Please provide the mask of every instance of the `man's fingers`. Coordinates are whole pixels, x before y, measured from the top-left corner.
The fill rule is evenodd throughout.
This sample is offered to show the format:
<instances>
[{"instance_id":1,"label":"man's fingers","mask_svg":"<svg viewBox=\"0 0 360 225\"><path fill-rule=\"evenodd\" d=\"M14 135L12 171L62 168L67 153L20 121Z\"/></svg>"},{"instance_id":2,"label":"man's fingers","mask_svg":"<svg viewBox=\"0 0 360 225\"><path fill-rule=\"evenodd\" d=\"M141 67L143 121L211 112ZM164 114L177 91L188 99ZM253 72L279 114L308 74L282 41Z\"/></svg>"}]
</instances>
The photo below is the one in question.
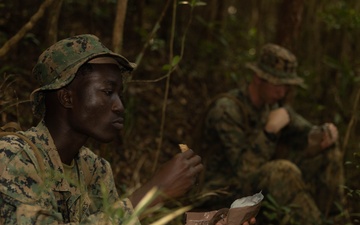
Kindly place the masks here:
<instances>
[{"instance_id":1,"label":"man's fingers","mask_svg":"<svg viewBox=\"0 0 360 225\"><path fill-rule=\"evenodd\" d=\"M189 159L195 155L195 152L191 149L189 148L188 150L180 153L181 154L187 159Z\"/></svg>"},{"instance_id":2,"label":"man's fingers","mask_svg":"<svg viewBox=\"0 0 360 225\"><path fill-rule=\"evenodd\" d=\"M256 224L256 218L254 216L252 219L251 217L250 224Z\"/></svg>"},{"instance_id":3,"label":"man's fingers","mask_svg":"<svg viewBox=\"0 0 360 225\"><path fill-rule=\"evenodd\" d=\"M338 132L337 128L334 124L330 123L325 123L323 126L325 136L328 137L329 140L333 142L337 140L338 136Z\"/></svg>"},{"instance_id":4,"label":"man's fingers","mask_svg":"<svg viewBox=\"0 0 360 225\"><path fill-rule=\"evenodd\" d=\"M201 158L201 157L197 155L193 155L192 157L188 158L188 163L193 166L200 164L202 159Z\"/></svg>"},{"instance_id":5,"label":"man's fingers","mask_svg":"<svg viewBox=\"0 0 360 225\"><path fill-rule=\"evenodd\" d=\"M195 173L197 174L201 172L202 170L203 172L203 168L204 168L202 164L199 164L195 166L194 169Z\"/></svg>"}]
</instances>

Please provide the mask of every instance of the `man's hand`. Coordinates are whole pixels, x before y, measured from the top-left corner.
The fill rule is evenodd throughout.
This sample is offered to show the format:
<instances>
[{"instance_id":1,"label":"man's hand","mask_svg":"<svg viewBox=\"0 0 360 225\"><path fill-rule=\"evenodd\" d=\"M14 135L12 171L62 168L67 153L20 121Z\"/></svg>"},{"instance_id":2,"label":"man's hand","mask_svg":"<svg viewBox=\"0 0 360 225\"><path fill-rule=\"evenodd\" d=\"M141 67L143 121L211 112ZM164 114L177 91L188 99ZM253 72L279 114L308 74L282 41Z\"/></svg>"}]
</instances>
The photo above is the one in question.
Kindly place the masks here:
<instances>
[{"instance_id":1,"label":"man's hand","mask_svg":"<svg viewBox=\"0 0 360 225\"><path fill-rule=\"evenodd\" d=\"M189 149L188 151L175 155L172 159L165 163L160 169L148 183L144 185L136 191L129 197L134 207L136 206L141 199L151 188L156 187L165 195L170 198L176 198L181 196L185 194L195 183L197 179L198 174L203 170L203 166L201 162L201 157L195 154L193 150ZM157 204L163 200L159 198L154 201L152 205Z\"/></svg>"},{"instance_id":2,"label":"man's hand","mask_svg":"<svg viewBox=\"0 0 360 225\"><path fill-rule=\"evenodd\" d=\"M254 216L253 218L252 218L248 221L245 222L241 225L254 225L256 224L256 220ZM216 225L226 225L227 223L227 218L225 218L221 220L216 223Z\"/></svg>"},{"instance_id":3,"label":"man's hand","mask_svg":"<svg viewBox=\"0 0 360 225\"><path fill-rule=\"evenodd\" d=\"M332 123L326 123L322 126L323 128L323 134L321 144L320 142L321 149L325 149L329 147L335 143L337 141L338 137L338 130L336 126Z\"/></svg>"},{"instance_id":4,"label":"man's hand","mask_svg":"<svg viewBox=\"0 0 360 225\"><path fill-rule=\"evenodd\" d=\"M280 108L273 110L269 113L267 122L265 126L265 131L269 133L273 133L276 134L290 122L290 119L289 114L286 109L282 107L283 108Z\"/></svg>"},{"instance_id":5,"label":"man's hand","mask_svg":"<svg viewBox=\"0 0 360 225\"><path fill-rule=\"evenodd\" d=\"M255 217L254 217L250 219L250 221L245 222L241 225L252 225L256 224L256 220Z\"/></svg>"},{"instance_id":6,"label":"man's hand","mask_svg":"<svg viewBox=\"0 0 360 225\"><path fill-rule=\"evenodd\" d=\"M310 131L308 135L308 147L305 153L305 155L310 157L319 154L321 151L326 149L332 145L337 141L338 137L338 132L337 128L334 124L330 123L326 123L321 126L314 126Z\"/></svg>"},{"instance_id":7,"label":"man's hand","mask_svg":"<svg viewBox=\"0 0 360 225\"><path fill-rule=\"evenodd\" d=\"M203 166L201 162L201 157L195 154L190 148L188 151L175 155L171 160L164 164L160 170L155 175L152 180L153 184L158 186L167 196L174 198L182 196L186 192L194 185L197 179L198 174L203 170Z\"/></svg>"}]
</instances>

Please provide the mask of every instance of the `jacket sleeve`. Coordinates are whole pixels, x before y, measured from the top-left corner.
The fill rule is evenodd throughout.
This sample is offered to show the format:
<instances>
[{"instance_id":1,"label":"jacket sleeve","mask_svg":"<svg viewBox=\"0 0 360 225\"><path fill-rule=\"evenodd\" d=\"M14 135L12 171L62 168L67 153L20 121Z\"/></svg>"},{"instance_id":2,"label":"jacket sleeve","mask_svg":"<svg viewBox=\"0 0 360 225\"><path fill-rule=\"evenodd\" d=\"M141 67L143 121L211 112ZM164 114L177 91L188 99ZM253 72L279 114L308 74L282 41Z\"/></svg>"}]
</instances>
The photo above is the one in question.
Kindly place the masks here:
<instances>
[{"instance_id":1,"label":"jacket sleeve","mask_svg":"<svg viewBox=\"0 0 360 225\"><path fill-rule=\"evenodd\" d=\"M290 117L290 121L289 125L284 128L281 132L281 135L279 139L279 144L282 144L286 146L293 151L300 151L306 149L308 144L308 136L309 132L313 126L313 124L312 124L302 116L295 111L292 107L287 105L285 108L288 112Z\"/></svg>"}]
</instances>

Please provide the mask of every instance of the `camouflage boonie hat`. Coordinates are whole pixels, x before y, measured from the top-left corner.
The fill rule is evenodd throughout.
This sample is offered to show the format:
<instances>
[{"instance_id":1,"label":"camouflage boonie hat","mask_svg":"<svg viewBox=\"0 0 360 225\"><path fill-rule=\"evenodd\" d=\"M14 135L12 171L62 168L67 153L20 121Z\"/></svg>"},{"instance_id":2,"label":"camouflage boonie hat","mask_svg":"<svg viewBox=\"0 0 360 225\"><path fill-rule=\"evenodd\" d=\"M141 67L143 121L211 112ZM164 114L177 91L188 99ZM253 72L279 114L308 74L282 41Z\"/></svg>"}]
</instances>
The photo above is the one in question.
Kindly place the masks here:
<instances>
[{"instance_id":1,"label":"camouflage boonie hat","mask_svg":"<svg viewBox=\"0 0 360 225\"><path fill-rule=\"evenodd\" d=\"M59 89L69 84L74 78L76 73L81 66L92 59L99 57L109 57L113 58L122 66L130 71L134 69L136 65L130 62L124 57L111 51L101 43L98 37L90 34L85 34L64 39L59 41L44 51L40 56L37 63L34 67L32 72L39 83L40 87L32 92L31 96L33 113L38 117L43 117L45 112L44 96L43 91Z\"/></svg>"},{"instance_id":2,"label":"camouflage boonie hat","mask_svg":"<svg viewBox=\"0 0 360 225\"><path fill-rule=\"evenodd\" d=\"M304 86L304 82L302 78L298 77L296 72L297 66L297 60L294 54L293 54L288 50L278 45L269 43L263 46L261 52L259 59L256 63L247 63L246 66L251 69L260 77L268 81L273 84L278 85L284 84Z\"/></svg>"}]
</instances>

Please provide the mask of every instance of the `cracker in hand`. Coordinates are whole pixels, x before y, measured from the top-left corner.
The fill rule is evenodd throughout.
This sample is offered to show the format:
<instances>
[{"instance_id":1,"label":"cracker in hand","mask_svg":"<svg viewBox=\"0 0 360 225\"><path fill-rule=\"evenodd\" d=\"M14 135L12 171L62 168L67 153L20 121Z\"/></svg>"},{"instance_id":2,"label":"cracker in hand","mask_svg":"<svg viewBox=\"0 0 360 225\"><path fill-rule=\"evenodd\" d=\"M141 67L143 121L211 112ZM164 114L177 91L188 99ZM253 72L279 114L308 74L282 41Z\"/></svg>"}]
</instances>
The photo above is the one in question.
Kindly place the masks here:
<instances>
[{"instance_id":1,"label":"cracker in hand","mask_svg":"<svg viewBox=\"0 0 360 225\"><path fill-rule=\"evenodd\" d=\"M189 150L189 147L185 144L179 144L179 145L181 152L185 152Z\"/></svg>"}]
</instances>

